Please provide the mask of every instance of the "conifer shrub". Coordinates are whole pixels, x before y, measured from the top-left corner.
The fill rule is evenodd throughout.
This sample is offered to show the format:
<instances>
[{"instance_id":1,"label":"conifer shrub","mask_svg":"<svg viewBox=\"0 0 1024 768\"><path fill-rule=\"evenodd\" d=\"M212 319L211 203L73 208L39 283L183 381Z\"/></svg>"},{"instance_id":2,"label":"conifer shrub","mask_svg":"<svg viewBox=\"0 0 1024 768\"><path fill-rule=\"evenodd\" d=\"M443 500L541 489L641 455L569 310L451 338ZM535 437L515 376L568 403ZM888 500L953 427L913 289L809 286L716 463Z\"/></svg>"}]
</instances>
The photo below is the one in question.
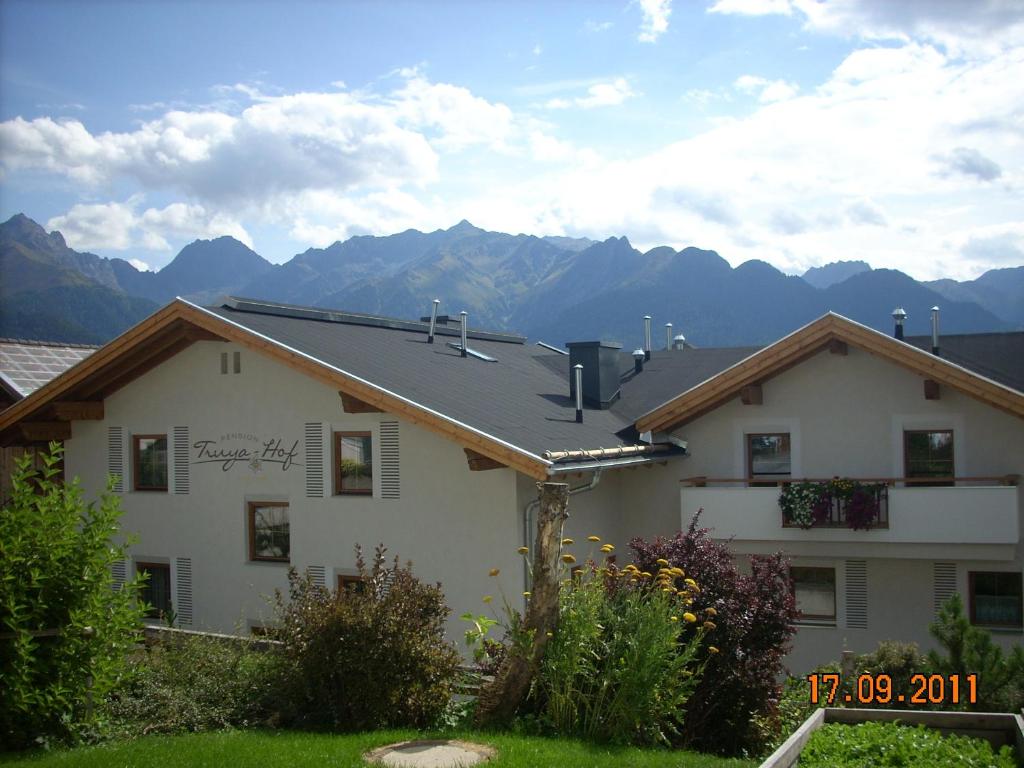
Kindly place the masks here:
<instances>
[{"instance_id":1,"label":"conifer shrub","mask_svg":"<svg viewBox=\"0 0 1024 768\"><path fill-rule=\"evenodd\" d=\"M440 585L426 585L413 574L411 565L386 565L383 546L378 546L368 568L357 546L357 564L362 581L361 588L329 590L292 570L289 574L289 595L278 594L276 601L278 624L271 636L282 641L281 716L300 726L345 731L398 727L427 727L437 722L450 701L460 657L454 646L444 640L445 621L449 613Z\"/></svg>"},{"instance_id":2,"label":"conifer shrub","mask_svg":"<svg viewBox=\"0 0 1024 768\"><path fill-rule=\"evenodd\" d=\"M118 498L108 491L96 504L85 502L77 480L66 484L59 480L62 449L55 442L42 458L42 469L32 469L30 456L21 457L13 474L11 490L0 511L0 747L15 749L53 740L72 739L89 731L93 725L92 709L118 683L141 624L143 606L136 598L141 584L137 579L115 590L110 567L126 556L126 545L113 543L121 513Z\"/></svg>"},{"instance_id":3,"label":"conifer shrub","mask_svg":"<svg viewBox=\"0 0 1024 768\"><path fill-rule=\"evenodd\" d=\"M717 613L714 643L720 652L708 659L701 679L689 701L677 745L722 754L758 754L767 738L758 720L774 712L780 695L779 681L794 630L795 601L791 591L787 564L780 555L750 557L750 575L741 574L727 545L713 540L708 529L698 527L699 512L686 530L670 538L659 537L649 542L637 537L630 542L637 565L649 571L660 558L678 565L701 586L694 598L693 610L698 613L712 609Z\"/></svg>"}]
</instances>

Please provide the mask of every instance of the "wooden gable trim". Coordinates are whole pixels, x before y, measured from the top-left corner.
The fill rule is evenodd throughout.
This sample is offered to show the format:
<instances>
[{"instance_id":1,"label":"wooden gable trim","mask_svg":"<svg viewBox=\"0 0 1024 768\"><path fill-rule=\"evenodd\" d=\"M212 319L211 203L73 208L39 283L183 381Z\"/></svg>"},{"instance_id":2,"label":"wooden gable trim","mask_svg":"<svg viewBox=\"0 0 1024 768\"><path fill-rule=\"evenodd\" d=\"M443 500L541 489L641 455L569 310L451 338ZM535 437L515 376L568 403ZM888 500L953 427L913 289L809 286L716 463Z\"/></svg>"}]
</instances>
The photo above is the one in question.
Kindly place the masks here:
<instances>
[{"instance_id":1,"label":"wooden gable trim","mask_svg":"<svg viewBox=\"0 0 1024 768\"><path fill-rule=\"evenodd\" d=\"M830 313L735 365L711 379L676 397L640 418L635 424L638 431L663 431L691 421L713 410L741 393L744 388L778 375L838 341L899 365L933 381L946 385L1020 418L1024 418L1024 395L997 384L936 356L837 315Z\"/></svg>"}]
</instances>

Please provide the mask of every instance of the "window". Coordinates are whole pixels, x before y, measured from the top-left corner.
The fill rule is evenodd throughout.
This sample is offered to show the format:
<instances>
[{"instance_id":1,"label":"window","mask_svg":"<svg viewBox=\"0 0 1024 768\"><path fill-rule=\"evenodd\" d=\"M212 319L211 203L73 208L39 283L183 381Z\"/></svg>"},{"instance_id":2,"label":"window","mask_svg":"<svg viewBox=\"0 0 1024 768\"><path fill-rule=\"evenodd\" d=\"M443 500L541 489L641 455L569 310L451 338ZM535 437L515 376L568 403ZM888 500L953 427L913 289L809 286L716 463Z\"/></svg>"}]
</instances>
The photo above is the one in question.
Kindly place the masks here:
<instances>
[{"instance_id":1,"label":"window","mask_svg":"<svg viewBox=\"0 0 1024 768\"><path fill-rule=\"evenodd\" d=\"M834 624L836 620L835 588L836 584L835 569L824 567L793 567L789 570L800 623L815 624Z\"/></svg>"},{"instance_id":2,"label":"window","mask_svg":"<svg viewBox=\"0 0 1024 768\"><path fill-rule=\"evenodd\" d=\"M373 491L372 437L370 432L334 432L335 494L371 495Z\"/></svg>"},{"instance_id":3,"label":"window","mask_svg":"<svg viewBox=\"0 0 1024 768\"><path fill-rule=\"evenodd\" d=\"M970 610L970 617L972 624L1021 629L1024 625L1024 615L1022 615L1022 574L1018 572L969 572Z\"/></svg>"},{"instance_id":4,"label":"window","mask_svg":"<svg viewBox=\"0 0 1024 768\"><path fill-rule=\"evenodd\" d=\"M150 618L162 618L168 615L171 609L171 587L170 568L168 564L141 562L136 562L136 572L145 576L146 580L139 597L148 607L145 615Z\"/></svg>"},{"instance_id":5,"label":"window","mask_svg":"<svg viewBox=\"0 0 1024 768\"><path fill-rule=\"evenodd\" d=\"M920 431L904 431L905 477L909 479L924 478L925 480L912 483L912 485L952 485L954 473L954 439L952 430L924 430ZM929 482L928 478L940 478Z\"/></svg>"},{"instance_id":6,"label":"window","mask_svg":"<svg viewBox=\"0 0 1024 768\"><path fill-rule=\"evenodd\" d=\"M158 435L133 435L133 470L134 490L139 491L168 491L167 437L166 433Z\"/></svg>"},{"instance_id":7,"label":"window","mask_svg":"<svg viewBox=\"0 0 1024 768\"><path fill-rule=\"evenodd\" d=\"M248 507L248 515L250 559L256 561L288 562L290 555L289 506L287 502L249 502Z\"/></svg>"},{"instance_id":8,"label":"window","mask_svg":"<svg viewBox=\"0 0 1024 768\"><path fill-rule=\"evenodd\" d=\"M791 477L791 446L789 433L773 433L769 434L747 434L747 466L748 476L751 480L764 479L765 483L751 483L751 485L774 485L776 480Z\"/></svg>"},{"instance_id":9,"label":"window","mask_svg":"<svg viewBox=\"0 0 1024 768\"><path fill-rule=\"evenodd\" d=\"M365 592L366 584L362 577L357 575L339 574L337 577L337 589L339 594L344 594L350 592L360 593Z\"/></svg>"}]
</instances>

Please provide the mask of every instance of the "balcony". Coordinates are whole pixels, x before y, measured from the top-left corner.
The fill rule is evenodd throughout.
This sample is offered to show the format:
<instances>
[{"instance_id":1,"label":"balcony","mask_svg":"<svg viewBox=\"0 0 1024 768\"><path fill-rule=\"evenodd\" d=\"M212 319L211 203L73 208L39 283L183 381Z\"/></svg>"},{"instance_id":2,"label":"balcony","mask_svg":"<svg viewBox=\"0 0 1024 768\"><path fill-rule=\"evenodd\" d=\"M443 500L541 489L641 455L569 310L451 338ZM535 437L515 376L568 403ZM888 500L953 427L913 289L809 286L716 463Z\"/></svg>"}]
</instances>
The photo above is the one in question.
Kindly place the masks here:
<instances>
[{"instance_id":1,"label":"balcony","mask_svg":"<svg viewBox=\"0 0 1024 768\"><path fill-rule=\"evenodd\" d=\"M807 528L785 522L779 504L780 488L738 479L689 478L682 481L681 508L683 527L698 509L703 509L700 526L714 529L715 538L746 542L810 542L843 544L858 543L919 545L1016 545L1020 538L1017 476L976 478L932 478L929 483L945 482L950 484L922 486L920 482L905 478L864 478L857 481L875 489L878 514L869 530L854 530L848 525L846 504L842 499L828 498L824 508L819 508L814 525Z\"/></svg>"}]
</instances>

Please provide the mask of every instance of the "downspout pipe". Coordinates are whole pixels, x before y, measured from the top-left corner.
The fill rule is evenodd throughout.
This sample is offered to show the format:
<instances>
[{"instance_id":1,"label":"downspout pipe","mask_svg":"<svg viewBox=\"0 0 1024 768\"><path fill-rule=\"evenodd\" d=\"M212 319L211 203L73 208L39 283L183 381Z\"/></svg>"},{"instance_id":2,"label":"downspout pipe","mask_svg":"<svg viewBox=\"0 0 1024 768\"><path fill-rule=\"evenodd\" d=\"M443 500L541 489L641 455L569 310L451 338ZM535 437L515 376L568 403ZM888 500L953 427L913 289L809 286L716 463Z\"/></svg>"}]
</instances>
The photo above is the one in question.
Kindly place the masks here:
<instances>
[{"instance_id":1,"label":"downspout pipe","mask_svg":"<svg viewBox=\"0 0 1024 768\"><path fill-rule=\"evenodd\" d=\"M534 524L534 516L540 502L539 497L525 504L523 512L523 525L524 545L532 549L534 542L532 541ZM589 483L570 489L568 493L570 497L591 491L599 484L601 476L601 468L597 468L593 472ZM529 567L529 560L524 559L524 591L529 591L531 587L531 581Z\"/></svg>"}]
</instances>

